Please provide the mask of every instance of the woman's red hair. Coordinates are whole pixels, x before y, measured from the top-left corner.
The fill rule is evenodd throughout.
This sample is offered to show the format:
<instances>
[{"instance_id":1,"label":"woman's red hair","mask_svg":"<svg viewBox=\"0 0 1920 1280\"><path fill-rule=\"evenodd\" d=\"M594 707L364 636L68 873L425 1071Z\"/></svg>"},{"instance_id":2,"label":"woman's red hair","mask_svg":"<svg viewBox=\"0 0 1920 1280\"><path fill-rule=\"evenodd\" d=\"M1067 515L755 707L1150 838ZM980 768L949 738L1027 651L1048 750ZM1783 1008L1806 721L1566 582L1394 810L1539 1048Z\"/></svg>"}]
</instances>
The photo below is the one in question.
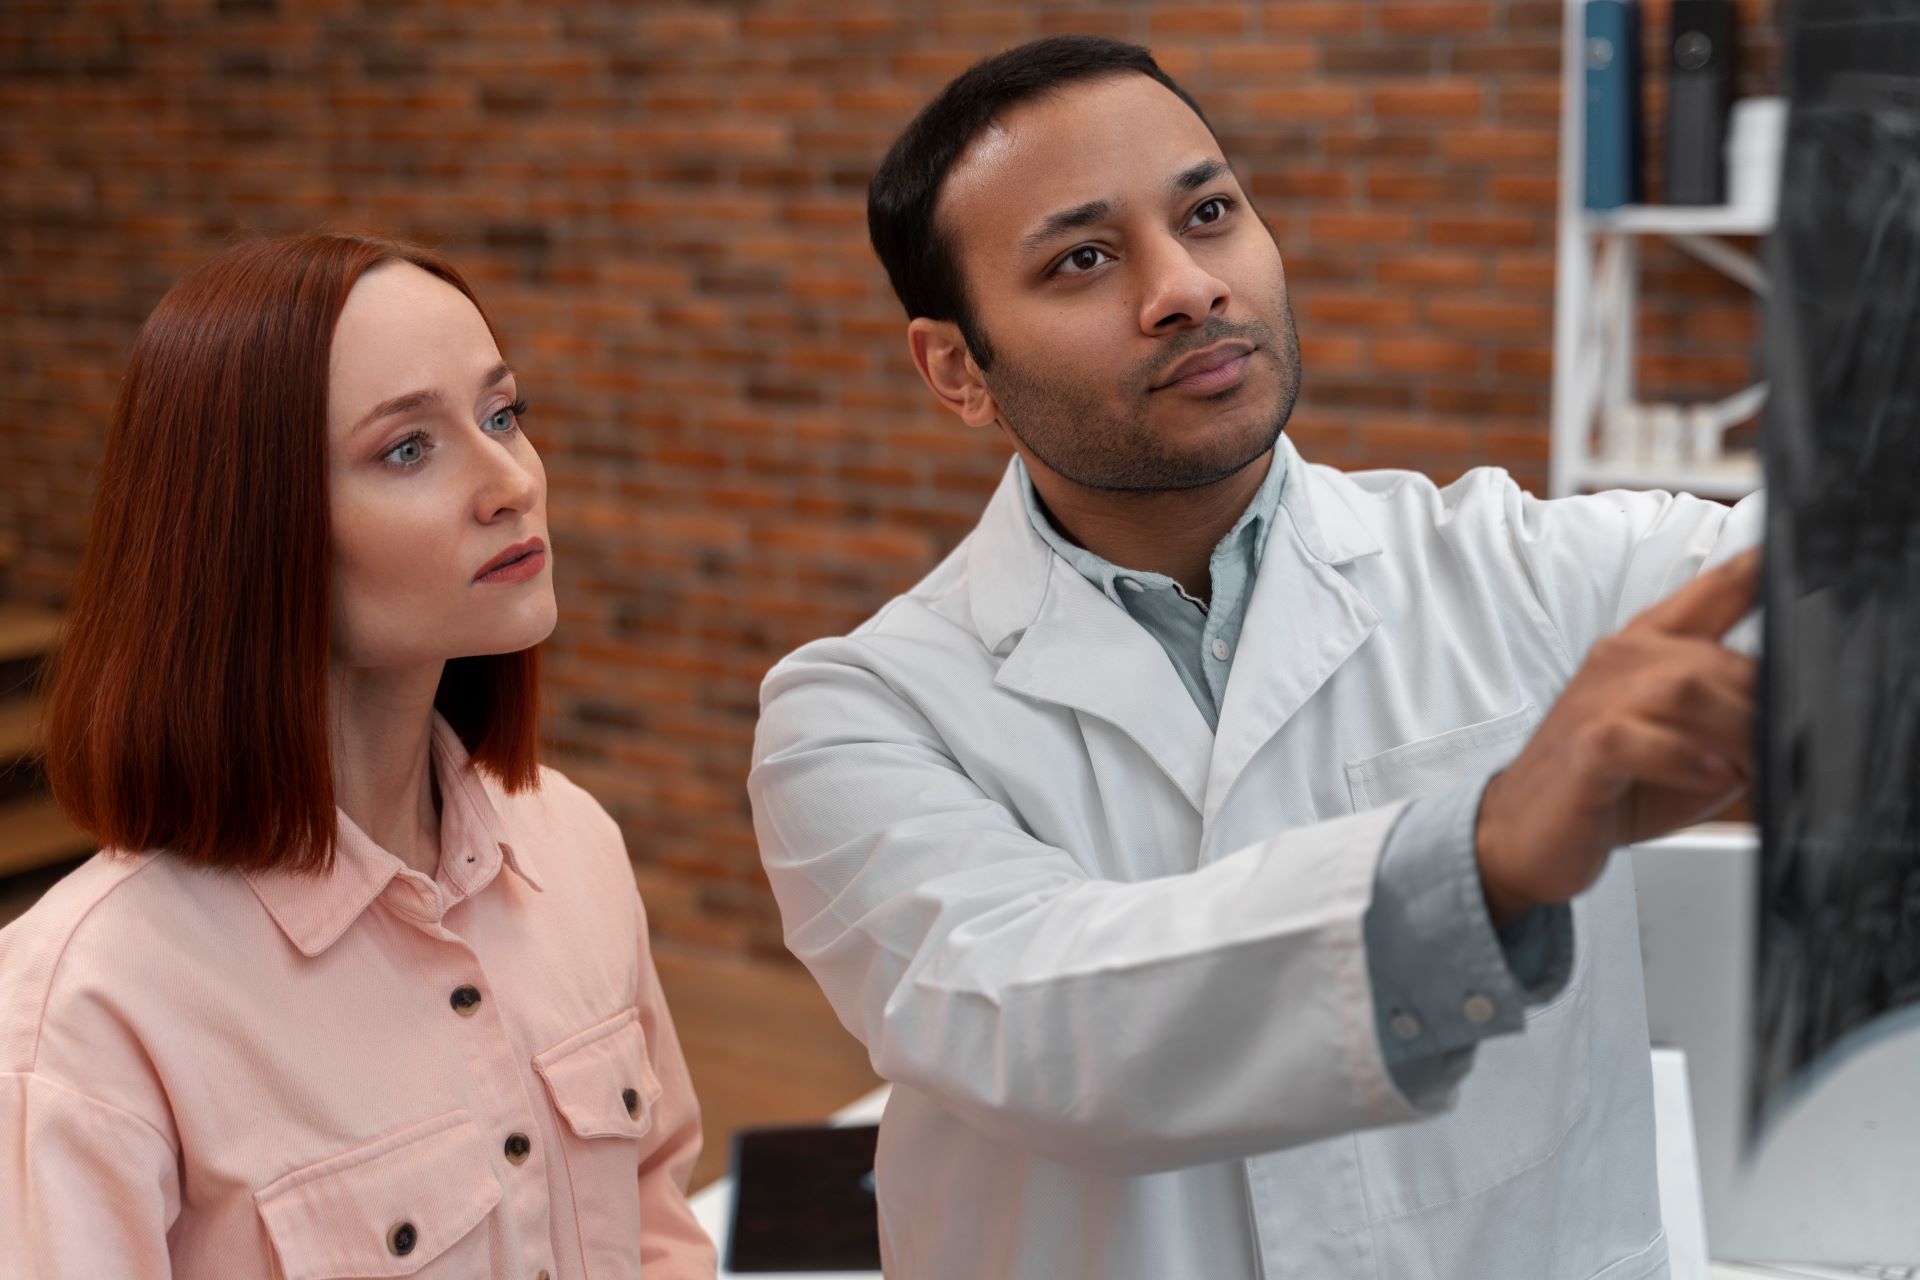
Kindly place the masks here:
<instances>
[{"instance_id":1,"label":"woman's red hair","mask_svg":"<svg viewBox=\"0 0 1920 1280\"><path fill-rule=\"evenodd\" d=\"M350 290L366 271L387 262L410 262L479 301L452 266L420 247L353 236L319 234L242 242L187 275L156 306L133 346L106 445L88 540L69 607L69 627L56 661L45 726L47 775L61 807L105 846L128 851L160 849L201 864L317 870L330 866L336 826L329 741L327 678L331 634L327 420L331 339ZM513 791L537 784L537 658L529 651L448 661L435 701L479 765Z\"/></svg>"}]
</instances>

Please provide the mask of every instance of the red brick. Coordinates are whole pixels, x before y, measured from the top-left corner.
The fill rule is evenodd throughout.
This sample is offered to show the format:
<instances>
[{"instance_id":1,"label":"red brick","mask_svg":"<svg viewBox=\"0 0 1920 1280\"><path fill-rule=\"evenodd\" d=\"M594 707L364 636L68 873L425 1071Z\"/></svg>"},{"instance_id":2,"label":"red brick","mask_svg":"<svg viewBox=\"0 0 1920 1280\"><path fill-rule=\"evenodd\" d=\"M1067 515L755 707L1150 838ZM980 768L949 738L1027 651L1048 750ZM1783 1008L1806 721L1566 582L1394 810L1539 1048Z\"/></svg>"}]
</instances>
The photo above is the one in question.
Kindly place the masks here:
<instances>
[{"instance_id":1,"label":"red brick","mask_svg":"<svg viewBox=\"0 0 1920 1280\"><path fill-rule=\"evenodd\" d=\"M1364 30L1369 17L1367 6L1354 0L1331 0L1331 2L1297 3L1270 3L1265 7L1264 26L1269 33L1285 35L1303 35L1313 33L1350 33Z\"/></svg>"},{"instance_id":2,"label":"red brick","mask_svg":"<svg viewBox=\"0 0 1920 1280\"><path fill-rule=\"evenodd\" d=\"M1403 214L1350 212L1346 213L1314 213L1307 220L1308 234L1313 241L1343 243L1404 244L1413 234L1415 223L1413 217Z\"/></svg>"},{"instance_id":3,"label":"red brick","mask_svg":"<svg viewBox=\"0 0 1920 1280\"><path fill-rule=\"evenodd\" d=\"M1335 85L1316 85L1310 86L1257 90L1250 95L1250 107L1256 116L1286 121L1339 119L1354 116L1358 109L1358 95L1352 88Z\"/></svg>"},{"instance_id":4,"label":"red brick","mask_svg":"<svg viewBox=\"0 0 1920 1280\"><path fill-rule=\"evenodd\" d=\"M1245 28L1247 20L1246 9L1240 5L1213 5L1184 4L1174 7L1155 9L1149 15L1149 34L1156 39L1168 36L1191 35L1221 36L1238 34Z\"/></svg>"},{"instance_id":5,"label":"red brick","mask_svg":"<svg viewBox=\"0 0 1920 1280\"><path fill-rule=\"evenodd\" d=\"M1382 371L1409 373L1443 373L1472 371L1480 366L1480 351L1478 346L1472 343L1429 337L1398 336L1379 338L1374 345L1374 363Z\"/></svg>"},{"instance_id":6,"label":"red brick","mask_svg":"<svg viewBox=\"0 0 1920 1280\"><path fill-rule=\"evenodd\" d=\"M1475 174L1455 171L1434 173L1376 170L1367 180L1368 197L1376 204L1406 203L1427 206L1442 202L1462 202L1476 200L1481 187L1481 179Z\"/></svg>"},{"instance_id":7,"label":"red brick","mask_svg":"<svg viewBox=\"0 0 1920 1280\"><path fill-rule=\"evenodd\" d=\"M1453 287L1479 285L1486 279L1488 268L1487 260L1477 255L1445 254L1424 254L1381 259L1375 270L1382 286Z\"/></svg>"},{"instance_id":8,"label":"red brick","mask_svg":"<svg viewBox=\"0 0 1920 1280\"><path fill-rule=\"evenodd\" d=\"M1389 32L1414 32L1428 34L1473 34L1489 30L1492 23L1492 5L1483 0L1476 2L1430 3L1404 3L1392 2L1382 5L1379 10L1379 20L1383 29Z\"/></svg>"},{"instance_id":9,"label":"red brick","mask_svg":"<svg viewBox=\"0 0 1920 1280\"><path fill-rule=\"evenodd\" d=\"M1270 196L1290 199L1313 198L1317 199L1346 200L1353 194L1353 177L1349 172L1338 170L1311 170L1289 167L1256 173L1251 184L1253 194L1262 197Z\"/></svg>"},{"instance_id":10,"label":"red brick","mask_svg":"<svg viewBox=\"0 0 1920 1280\"><path fill-rule=\"evenodd\" d=\"M1318 49L1312 44L1229 43L1213 49L1209 52L1209 66L1216 76L1231 78L1261 78L1279 75L1295 75L1313 70L1318 61Z\"/></svg>"},{"instance_id":11,"label":"red brick","mask_svg":"<svg viewBox=\"0 0 1920 1280\"><path fill-rule=\"evenodd\" d=\"M1506 214L1483 213L1467 215L1436 215L1428 220L1428 237L1435 246L1473 246L1480 247L1525 246L1543 242L1550 236L1551 223L1541 218Z\"/></svg>"},{"instance_id":12,"label":"red brick","mask_svg":"<svg viewBox=\"0 0 1920 1280\"><path fill-rule=\"evenodd\" d=\"M1556 174L1525 173L1493 175L1489 182L1489 193L1497 205L1522 205L1540 207L1557 207L1559 195L1559 180Z\"/></svg>"},{"instance_id":13,"label":"red brick","mask_svg":"<svg viewBox=\"0 0 1920 1280\"><path fill-rule=\"evenodd\" d=\"M1544 129L1489 128L1446 132L1440 139L1440 154L1450 161L1492 162L1510 165L1530 166L1539 162L1556 160L1558 153L1558 134Z\"/></svg>"},{"instance_id":14,"label":"red brick","mask_svg":"<svg viewBox=\"0 0 1920 1280\"><path fill-rule=\"evenodd\" d=\"M1479 117L1484 110L1485 96L1483 87L1474 82L1455 82L1423 79L1413 82L1380 87L1373 92L1372 98L1375 115L1386 117L1412 117L1424 119L1458 119Z\"/></svg>"},{"instance_id":15,"label":"red brick","mask_svg":"<svg viewBox=\"0 0 1920 1280\"><path fill-rule=\"evenodd\" d=\"M1455 297L1434 298L1428 305L1427 314L1437 327L1477 332L1538 333L1551 330L1552 307L1544 303L1514 302L1488 298Z\"/></svg>"},{"instance_id":16,"label":"red brick","mask_svg":"<svg viewBox=\"0 0 1920 1280\"><path fill-rule=\"evenodd\" d=\"M1357 325L1375 329L1399 327L1411 323L1414 317L1414 307L1411 299L1372 292L1357 294L1326 293L1322 291L1295 303L1305 319L1316 324Z\"/></svg>"}]
</instances>

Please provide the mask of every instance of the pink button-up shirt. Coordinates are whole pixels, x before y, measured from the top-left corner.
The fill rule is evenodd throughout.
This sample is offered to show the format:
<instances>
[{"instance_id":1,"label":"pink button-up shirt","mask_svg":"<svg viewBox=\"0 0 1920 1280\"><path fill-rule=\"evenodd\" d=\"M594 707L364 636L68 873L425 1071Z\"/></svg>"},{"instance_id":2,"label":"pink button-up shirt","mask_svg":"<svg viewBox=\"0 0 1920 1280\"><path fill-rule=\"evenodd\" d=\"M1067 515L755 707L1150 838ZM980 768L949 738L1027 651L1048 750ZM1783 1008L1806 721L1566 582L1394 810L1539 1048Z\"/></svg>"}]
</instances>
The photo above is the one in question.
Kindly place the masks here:
<instances>
[{"instance_id":1,"label":"pink button-up shirt","mask_svg":"<svg viewBox=\"0 0 1920 1280\"><path fill-rule=\"evenodd\" d=\"M341 815L335 867L323 878L197 869L165 854L94 857L0 935L0 1278L142 1280L153 1277L496 1277L511 1280L712 1277L715 1254L683 1197L700 1144L697 1104L648 950L646 924L618 828L588 794L549 769L537 790L510 797L471 769L455 734L436 717L432 755L443 798L440 871L433 879L408 868Z\"/></svg>"}]
</instances>

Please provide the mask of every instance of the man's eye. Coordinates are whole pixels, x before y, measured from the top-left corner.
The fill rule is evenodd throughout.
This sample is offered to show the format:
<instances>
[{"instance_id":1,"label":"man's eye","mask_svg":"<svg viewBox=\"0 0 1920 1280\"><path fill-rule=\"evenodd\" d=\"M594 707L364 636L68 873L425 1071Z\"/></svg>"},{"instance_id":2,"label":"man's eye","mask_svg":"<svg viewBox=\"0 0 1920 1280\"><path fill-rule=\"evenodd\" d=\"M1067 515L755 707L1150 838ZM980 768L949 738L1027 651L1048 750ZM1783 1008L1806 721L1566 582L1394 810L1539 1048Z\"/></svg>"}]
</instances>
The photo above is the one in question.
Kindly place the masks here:
<instances>
[{"instance_id":1,"label":"man's eye","mask_svg":"<svg viewBox=\"0 0 1920 1280\"><path fill-rule=\"evenodd\" d=\"M1222 197L1216 197L1203 202L1194 212L1191 221L1201 225L1217 222L1226 216L1229 206L1228 201Z\"/></svg>"},{"instance_id":2,"label":"man's eye","mask_svg":"<svg viewBox=\"0 0 1920 1280\"><path fill-rule=\"evenodd\" d=\"M1092 246L1083 246L1070 252L1062 261L1057 270L1065 274L1077 274L1092 270L1109 257L1104 251Z\"/></svg>"}]
</instances>

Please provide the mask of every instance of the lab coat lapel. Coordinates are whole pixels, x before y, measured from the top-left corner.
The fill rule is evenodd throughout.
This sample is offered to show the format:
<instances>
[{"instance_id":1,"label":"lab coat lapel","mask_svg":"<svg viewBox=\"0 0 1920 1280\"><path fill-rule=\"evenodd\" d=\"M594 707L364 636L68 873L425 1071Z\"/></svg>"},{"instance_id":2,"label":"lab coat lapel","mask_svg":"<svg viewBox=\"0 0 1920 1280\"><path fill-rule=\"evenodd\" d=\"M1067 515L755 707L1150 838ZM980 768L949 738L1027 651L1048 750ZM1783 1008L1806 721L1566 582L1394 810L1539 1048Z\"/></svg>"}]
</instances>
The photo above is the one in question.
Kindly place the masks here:
<instances>
[{"instance_id":1,"label":"lab coat lapel","mask_svg":"<svg viewBox=\"0 0 1920 1280\"><path fill-rule=\"evenodd\" d=\"M1205 789L1203 819L1211 827L1250 761L1371 635L1381 616L1337 567L1382 550L1378 542L1331 485L1304 462L1283 437L1288 469L1273 529L1268 534L1226 690Z\"/></svg>"},{"instance_id":2,"label":"lab coat lapel","mask_svg":"<svg viewBox=\"0 0 1920 1280\"><path fill-rule=\"evenodd\" d=\"M1122 609L1048 548L1031 526L1017 481L1010 469L975 533L968 575L975 624L988 649L1006 654L995 685L1015 694L1067 707L1113 725L1150 757L1198 813L1202 805L1213 736L1161 646Z\"/></svg>"}]
</instances>

